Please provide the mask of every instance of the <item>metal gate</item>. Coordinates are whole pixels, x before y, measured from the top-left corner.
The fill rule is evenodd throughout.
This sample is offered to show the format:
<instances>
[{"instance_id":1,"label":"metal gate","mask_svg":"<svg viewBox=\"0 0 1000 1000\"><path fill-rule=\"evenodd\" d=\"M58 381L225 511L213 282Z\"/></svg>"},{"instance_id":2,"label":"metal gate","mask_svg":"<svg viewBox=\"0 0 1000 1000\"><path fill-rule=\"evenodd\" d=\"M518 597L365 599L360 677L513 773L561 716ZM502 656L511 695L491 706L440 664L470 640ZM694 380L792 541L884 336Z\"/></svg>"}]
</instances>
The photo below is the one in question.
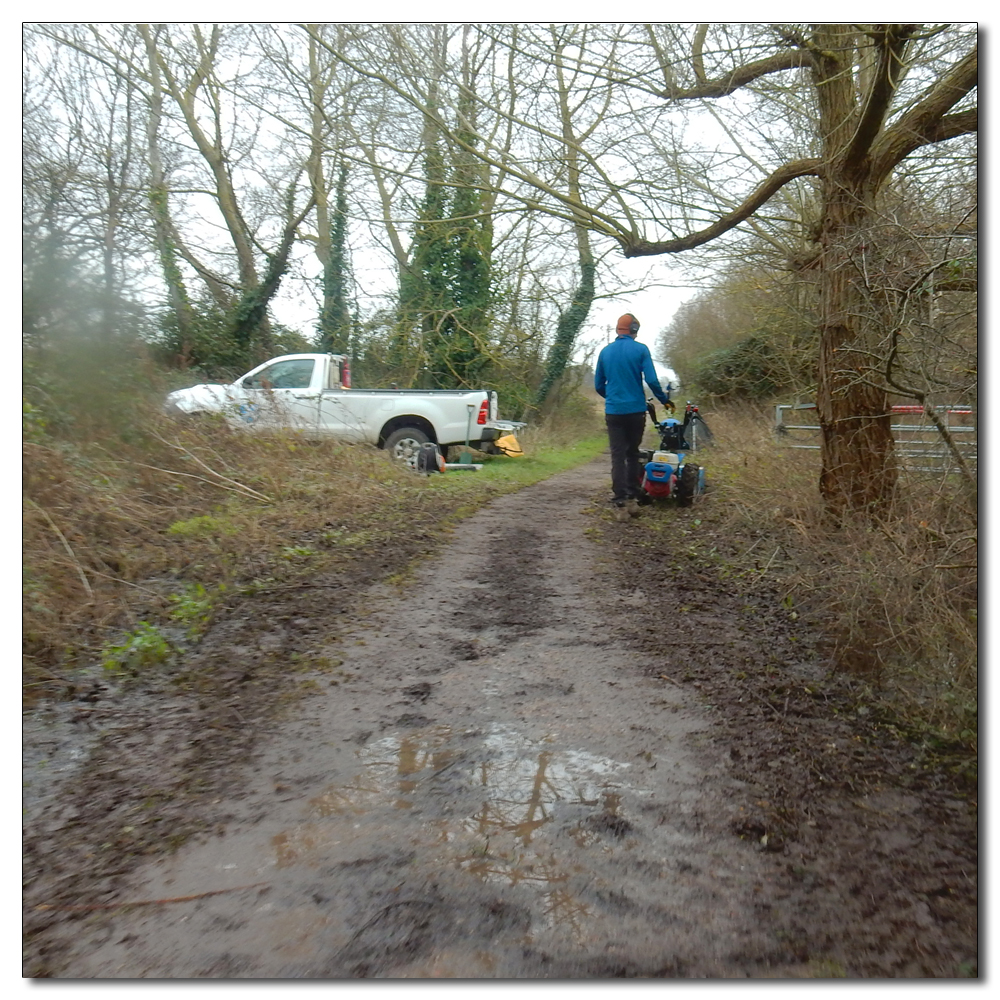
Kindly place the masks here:
<instances>
[{"instance_id":1,"label":"metal gate","mask_svg":"<svg viewBox=\"0 0 1000 1000\"><path fill-rule=\"evenodd\" d=\"M894 405L892 409L892 426L897 453L907 467L915 470L942 473L957 472L953 457L935 426L920 405ZM780 404L775 407L775 437L784 447L819 450L819 427L815 417L815 403L799 404ZM935 411L941 418L967 463L974 468L977 464L977 425L975 412L972 406L956 404L936 406Z\"/></svg>"}]
</instances>

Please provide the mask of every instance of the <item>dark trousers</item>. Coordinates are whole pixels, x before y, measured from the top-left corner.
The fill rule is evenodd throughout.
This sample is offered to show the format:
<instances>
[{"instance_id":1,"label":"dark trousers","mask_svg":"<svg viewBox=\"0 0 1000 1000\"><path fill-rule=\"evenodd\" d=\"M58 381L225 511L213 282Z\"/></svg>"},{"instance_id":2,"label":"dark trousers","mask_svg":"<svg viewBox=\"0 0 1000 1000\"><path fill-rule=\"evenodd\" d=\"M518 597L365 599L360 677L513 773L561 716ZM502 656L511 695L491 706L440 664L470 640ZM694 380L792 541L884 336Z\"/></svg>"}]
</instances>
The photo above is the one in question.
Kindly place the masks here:
<instances>
[{"instance_id":1,"label":"dark trousers","mask_svg":"<svg viewBox=\"0 0 1000 1000\"><path fill-rule=\"evenodd\" d=\"M639 480L639 451L645 428L646 410L639 413L623 414L605 414L611 454L612 484L615 504L621 504L630 498L637 498L641 492Z\"/></svg>"}]
</instances>

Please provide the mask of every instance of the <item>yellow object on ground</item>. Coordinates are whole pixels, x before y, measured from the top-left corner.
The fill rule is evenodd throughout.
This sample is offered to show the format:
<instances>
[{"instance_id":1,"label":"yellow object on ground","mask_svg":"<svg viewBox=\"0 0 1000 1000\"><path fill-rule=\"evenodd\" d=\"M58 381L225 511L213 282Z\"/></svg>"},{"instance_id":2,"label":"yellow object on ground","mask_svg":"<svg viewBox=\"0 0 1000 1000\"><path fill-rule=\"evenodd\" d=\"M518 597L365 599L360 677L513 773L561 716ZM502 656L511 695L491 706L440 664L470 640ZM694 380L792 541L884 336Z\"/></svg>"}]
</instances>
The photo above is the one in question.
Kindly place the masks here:
<instances>
[{"instance_id":1,"label":"yellow object on ground","mask_svg":"<svg viewBox=\"0 0 1000 1000\"><path fill-rule=\"evenodd\" d=\"M513 434L506 434L495 440L495 446L506 455L513 457L522 457L524 453L519 443Z\"/></svg>"}]
</instances>

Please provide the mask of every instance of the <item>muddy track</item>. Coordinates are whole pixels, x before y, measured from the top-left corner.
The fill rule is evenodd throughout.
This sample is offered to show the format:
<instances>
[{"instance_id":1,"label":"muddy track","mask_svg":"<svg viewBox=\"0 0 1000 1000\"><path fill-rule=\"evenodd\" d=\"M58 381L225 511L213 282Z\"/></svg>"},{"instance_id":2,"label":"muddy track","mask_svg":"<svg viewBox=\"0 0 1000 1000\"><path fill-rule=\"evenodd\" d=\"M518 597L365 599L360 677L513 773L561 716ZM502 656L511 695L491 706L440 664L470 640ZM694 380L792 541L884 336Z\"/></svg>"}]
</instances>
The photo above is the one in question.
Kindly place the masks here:
<instances>
[{"instance_id":1,"label":"muddy track","mask_svg":"<svg viewBox=\"0 0 1000 1000\"><path fill-rule=\"evenodd\" d=\"M220 831L148 862L116 883L106 908L66 912L37 930L30 951L45 955L46 974L63 977L248 978L539 978L952 975L975 966L974 882L939 923L916 889L893 896L893 912L868 912L871 928L848 927L862 912L847 881L838 890L836 864L849 863L859 838L852 830L850 851L817 850L835 861L831 872L815 859L825 813L768 812L768 759L752 765L753 751L710 685L738 662L761 660L780 670L773 628L745 631L732 594L703 574L680 665L676 634L649 592L630 585L620 566L642 534L642 522L607 526L601 519L605 459L504 497L460 524L445 551L422 565L404 591L376 585L366 595L367 614L322 653L339 667L315 676L323 692L299 703L294 718L266 737L203 811L204 827ZM956 873L975 861L966 811L948 792L929 790L949 823L947 846L913 837L924 799L884 789L868 809L889 817L875 872L892 882L891 852L926 845L929 870L947 854ZM784 666L819 680L823 670L805 642ZM883 941L857 966L851 964L865 935ZM663 510L643 515L690 517L690 513ZM854 822L841 805L838 821Z\"/></svg>"}]
</instances>

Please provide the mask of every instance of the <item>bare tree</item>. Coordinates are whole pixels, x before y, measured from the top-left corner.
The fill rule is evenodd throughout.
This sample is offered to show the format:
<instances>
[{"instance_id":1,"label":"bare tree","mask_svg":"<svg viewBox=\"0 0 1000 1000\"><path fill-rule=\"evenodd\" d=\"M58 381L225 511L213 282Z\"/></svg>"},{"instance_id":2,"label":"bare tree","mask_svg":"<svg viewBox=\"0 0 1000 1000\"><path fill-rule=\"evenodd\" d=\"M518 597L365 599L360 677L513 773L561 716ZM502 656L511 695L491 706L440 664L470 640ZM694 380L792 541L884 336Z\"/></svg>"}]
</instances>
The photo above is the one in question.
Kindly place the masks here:
<instances>
[{"instance_id":1,"label":"bare tree","mask_svg":"<svg viewBox=\"0 0 1000 1000\"><path fill-rule=\"evenodd\" d=\"M578 205L582 202L580 154L581 143L594 131L606 112L610 99L610 89L597 87L601 104L588 125L582 125L580 111L591 96L589 89L577 97L576 73L568 72L565 60L567 46L586 46L586 28L574 31L565 26L550 25L549 32L555 58L556 89L559 122L562 135L566 190L572 202ZM595 293L596 264L591 246L589 230L582 219L573 224L579 267L579 278L568 307L560 313L555 337L550 349L545 372L533 402L535 409L541 407L551 389L563 373L570 358L575 340L589 312ZM607 58L614 60L613 47ZM517 26L513 30L516 43Z\"/></svg>"},{"instance_id":2,"label":"bare tree","mask_svg":"<svg viewBox=\"0 0 1000 1000\"><path fill-rule=\"evenodd\" d=\"M433 135L455 168L434 180L439 190L476 193L447 224L488 229L491 273L540 303L536 328L528 329L512 303L505 318L492 317L505 337L476 333L476 348L502 367L501 343L535 340L558 326L552 315L582 313L638 257L723 262L738 252L816 277L819 293L817 398L823 432L821 491L833 513L890 504L897 475L889 423L889 355L902 386L897 303L930 301L894 279L893 216L909 178L975 160L977 52L974 26L690 24L482 25L300 25L259 29L241 25L37 25L33 35L63 51L82 54L119 86L131 130L143 119L155 238L175 315L194 317L183 283L197 274L237 340L268 347L267 305L289 263L305 217L316 219L315 251L330 260L339 164L362 164L352 181L352 207L403 280L413 265L413 239L428 178L424 154ZM129 207L102 206L107 246L120 246ZM524 279L515 268L550 274L573 261L574 282ZM556 368L573 331L558 328L550 359ZM960 280L943 264L932 273L934 282ZM533 236L530 249L521 241L528 215ZM872 291L892 286L898 298ZM280 78L282 94L267 92Z\"/></svg>"},{"instance_id":3,"label":"bare tree","mask_svg":"<svg viewBox=\"0 0 1000 1000\"><path fill-rule=\"evenodd\" d=\"M265 144L257 114L237 97L245 72L238 63L247 36L238 26L98 25L37 25L37 33L62 50L82 54L143 99L153 227L172 309L182 332L190 329L192 316L181 276L182 262L203 280L227 326L227 334L244 353L254 346L265 353L272 346L267 307L284 273L299 225L311 206L311 194L302 206L296 181L305 164L282 158L280 144L270 143L267 170L260 170L253 158ZM206 222L211 216L204 206L210 203L226 236L224 244L207 238L204 222L185 236L177 219L193 209ZM228 78L221 76L219 66L226 61Z\"/></svg>"},{"instance_id":4,"label":"bare tree","mask_svg":"<svg viewBox=\"0 0 1000 1000\"><path fill-rule=\"evenodd\" d=\"M492 102L489 113L508 118L523 132L520 150L499 150L484 143L475 152L503 175L502 198L546 213L614 241L626 257L684 253L714 244L729 245L742 223L760 223L778 192L806 177L818 184L818 220L809 236L814 248L798 262L819 271L821 288L818 404L823 432L821 490L831 511L864 510L891 503L896 477L887 395L869 364L878 333L865 319L856 280L887 181L913 152L975 132L978 119L969 97L977 82L977 41L968 26L870 25L821 25L609 26L571 54L579 72L614 86L616 99L590 143L576 143L581 179L579 200L537 169L523 140L526 133L548 142L566 140L531 104L512 110ZM757 165L749 165L738 149L717 149L696 164L680 166L661 154L665 133L683 153L680 108L738 101L752 136L760 117L778 124L789 107L813 121L812 133L794 155L777 158L767 136L756 142ZM486 25L480 29L516 53L524 78L538 79L542 68L556 64L551 46ZM425 93L371 67L355 64L356 71L379 81L448 130L448 121L427 103ZM617 47L617 63L609 68L604 57L612 44ZM655 230L667 230L667 238L649 238Z\"/></svg>"},{"instance_id":5,"label":"bare tree","mask_svg":"<svg viewBox=\"0 0 1000 1000\"><path fill-rule=\"evenodd\" d=\"M975 107L953 111L977 85L977 48L959 33L939 66L920 62L920 43L946 34L942 27L925 30L914 24L867 26L819 25L807 30L788 28L777 30L777 52L756 61L731 65L707 78L700 53L707 31L698 29L692 44L693 85L682 86L664 72L664 96L672 100L718 99L769 75L806 69L818 112L818 155L788 161L773 169L739 206L700 231L669 240L622 239L625 255L674 253L697 247L726 233L754 213L791 180L805 175L820 178L822 198L815 256L811 263L821 274L818 407L823 435L821 490L831 510L867 509L891 502L897 476L885 383L874 376L872 357L884 355L880 325L872 322L859 290L866 260L875 249L869 244L880 216L879 197L899 163L921 147L966 135L978 127ZM906 94L901 85L911 70L923 85L916 94Z\"/></svg>"},{"instance_id":6,"label":"bare tree","mask_svg":"<svg viewBox=\"0 0 1000 1000\"><path fill-rule=\"evenodd\" d=\"M69 271L91 274L95 285L93 331L110 340L122 331L123 309L134 315L133 306L125 300L135 294L138 269L134 266L144 247L137 216L142 210L141 179L144 161L135 124L144 115L139 97L125 80L77 55L61 62L53 61L36 31L29 27L26 32L24 111L24 258L27 286L25 302L28 312L45 302L54 303L60 279L69 279ZM40 316L26 317L26 331L35 330Z\"/></svg>"}]
</instances>

